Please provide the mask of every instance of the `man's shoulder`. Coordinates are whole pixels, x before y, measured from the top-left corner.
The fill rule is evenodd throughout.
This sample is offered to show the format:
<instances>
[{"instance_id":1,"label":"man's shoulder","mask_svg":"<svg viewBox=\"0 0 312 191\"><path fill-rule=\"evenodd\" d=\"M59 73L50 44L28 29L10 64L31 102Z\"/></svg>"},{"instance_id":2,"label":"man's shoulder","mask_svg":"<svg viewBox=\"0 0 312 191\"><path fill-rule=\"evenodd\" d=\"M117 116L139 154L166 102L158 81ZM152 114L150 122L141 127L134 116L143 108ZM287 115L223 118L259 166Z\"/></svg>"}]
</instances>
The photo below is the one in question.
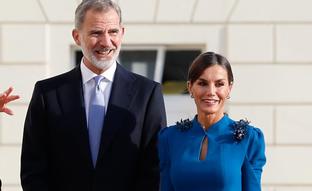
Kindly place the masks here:
<instances>
[{"instance_id":1,"label":"man's shoulder","mask_svg":"<svg viewBox=\"0 0 312 191\"><path fill-rule=\"evenodd\" d=\"M139 74L138 74L131 72L135 77L136 79L136 81L140 81L141 83L152 84L159 84L157 82L153 81L153 80Z\"/></svg>"},{"instance_id":2,"label":"man's shoulder","mask_svg":"<svg viewBox=\"0 0 312 191\"><path fill-rule=\"evenodd\" d=\"M41 80L36 82L36 86L40 86L41 88L48 87L54 87L69 83L73 81L77 81L78 78L79 80L79 74L81 77L81 74L79 68L75 68L67 72L51 77Z\"/></svg>"},{"instance_id":3,"label":"man's shoulder","mask_svg":"<svg viewBox=\"0 0 312 191\"><path fill-rule=\"evenodd\" d=\"M155 81L144 76L133 72L126 69L121 65L120 66L119 64L118 69L121 75L128 75L126 76L130 79L128 80L132 80L136 83L142 85L146 84L146 85L150 86L151 85L155 85L160 83L156 82Z\"/></svg>"}]
</instances>

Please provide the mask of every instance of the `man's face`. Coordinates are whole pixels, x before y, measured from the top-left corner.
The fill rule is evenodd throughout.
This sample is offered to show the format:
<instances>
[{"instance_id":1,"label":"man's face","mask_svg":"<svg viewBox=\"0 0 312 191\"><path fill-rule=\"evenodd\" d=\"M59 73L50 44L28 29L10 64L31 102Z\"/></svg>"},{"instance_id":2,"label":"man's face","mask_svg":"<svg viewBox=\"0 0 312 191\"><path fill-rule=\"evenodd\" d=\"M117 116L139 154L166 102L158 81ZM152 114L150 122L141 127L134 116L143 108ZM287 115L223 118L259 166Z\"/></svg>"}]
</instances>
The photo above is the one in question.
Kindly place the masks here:
<instances>
[{"instance_id":1,"label":"man's face","mask_svg":"<svg viewBox=\"0 0 312 191\"><path fill-rule=\"evenodd\" d=\"M84 57L84 62L87 67L94 72L99 74L103 72L108 69L117 58L119 54L122 40L124 32L124 27L119 23L120 19L117 13L112 9L105 11L101 11L89 10L87 11L83 22L80 29L74 29L73 33L73 37L77 45L81 47Z\"/></svg>"}]
</instances>

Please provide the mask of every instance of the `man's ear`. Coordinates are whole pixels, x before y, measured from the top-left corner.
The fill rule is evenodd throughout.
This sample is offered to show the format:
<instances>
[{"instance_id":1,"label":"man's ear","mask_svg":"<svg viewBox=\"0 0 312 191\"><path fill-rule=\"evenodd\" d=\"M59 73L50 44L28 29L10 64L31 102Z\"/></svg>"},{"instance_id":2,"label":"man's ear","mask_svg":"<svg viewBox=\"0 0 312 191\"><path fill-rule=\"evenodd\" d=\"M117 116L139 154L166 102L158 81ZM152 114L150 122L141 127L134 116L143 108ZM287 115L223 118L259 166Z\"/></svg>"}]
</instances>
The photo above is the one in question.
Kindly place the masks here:
<instances>
[{"instance_id":1,"label":"man's ear","mask_svg":"<svg viewBox=\"0 0 312 191\"><path fill-rule=\"evenodd\" d=\"M122 26L122 36L124 36L125 32L125 28L126 27Z\"/></svg>"},{"instance_id":2,"label":"man's ear","mask_svg":"<svg viewBox=\"0 0 312 191\"><path fill-rule=\"evenodd\" d=\"M120 34L120 35L122 41L125 33L125 27L122 25L120 25L120 31L121 29Z\"/></svg>"},{"instance_id":3,"label":"man's ear","mask_svg":"<svg viewBox=\"0 0 312 191\"><path fill-rule=\"evenodd\" d=\"M77 29L73 29L72 32L72 36L76 44L79 46L81 45L80 39L80 35L78 30Z\"/></svg>"}]
</instances>

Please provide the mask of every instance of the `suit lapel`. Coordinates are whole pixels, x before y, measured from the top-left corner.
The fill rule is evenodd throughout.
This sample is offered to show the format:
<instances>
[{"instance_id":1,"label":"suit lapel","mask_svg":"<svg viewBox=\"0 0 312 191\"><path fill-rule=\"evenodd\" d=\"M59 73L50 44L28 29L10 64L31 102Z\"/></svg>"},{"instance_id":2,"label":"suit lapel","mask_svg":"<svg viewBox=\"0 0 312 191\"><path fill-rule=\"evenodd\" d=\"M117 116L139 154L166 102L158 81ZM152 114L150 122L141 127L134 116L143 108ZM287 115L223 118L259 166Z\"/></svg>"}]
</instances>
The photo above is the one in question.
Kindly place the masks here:
<instances>
[{"instance_id":1,"label":"suit lapel","mask_svg":"<svg viewBox=\"0 0 312 191\"><path fill-rule=\"evenodd\" d=\"M100 149L98 161L101 161L101 157L105 156L104 153L109 146L119 128L123 125L125 120L128 121L130 120L123 118L130 115L129 109L129 105L131 102L132 94L134 93L132 89L133 84L136 78L128 71L118 64L116 70L113 83L109 102L107 112L105 117L104 126L102 132L102 136Z\"/></svg>"},{"instance_id":2,"label":"suit lapel","mask_svg":"<svg viewBox=\"0 0 312 191\"><path fill-rule=\"evenodd\" d=\"M85 109L81 74L80 67L76 67L76 68L69 72L67 77L63 79L63 84L59 89L57 93L59 98L60 103L63 114L69 116L70 121L69 124L75 129L71 132L76 141L78 145L76 146L81 148L81 152L85 152L84 156L89 156L90 166L92 166L92 162L90 153L88 133L86 120Z\"/></svg>"},{"instance_id":3,"label":"suit lapel","mask_svg":"<svg viewBox=\"0 0 312 191\"><path fill-rule=\"evenodd\" d=\"M84 103L82 85L82 80L80 70L78 67L68 73L68 77L64 79L63 85L59 88L58 93L58 95L60 99L62 109L64 113L67 113L75 111L75 113L79 115L79 117L83 117L82 116L84 108Z\"/></svg>"}]
</instances>

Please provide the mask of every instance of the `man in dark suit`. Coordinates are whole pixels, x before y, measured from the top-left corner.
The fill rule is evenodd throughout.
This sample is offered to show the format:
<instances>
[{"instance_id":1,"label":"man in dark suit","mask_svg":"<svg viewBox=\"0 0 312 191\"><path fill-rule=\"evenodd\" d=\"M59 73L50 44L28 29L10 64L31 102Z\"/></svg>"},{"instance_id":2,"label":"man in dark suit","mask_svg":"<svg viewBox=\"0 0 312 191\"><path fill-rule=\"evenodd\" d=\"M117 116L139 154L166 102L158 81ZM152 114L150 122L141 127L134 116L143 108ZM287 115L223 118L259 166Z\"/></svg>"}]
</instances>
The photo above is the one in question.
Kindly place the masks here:
<instances>
[{"instance_id":1,"label":"man in dark suit","mask_svg":"<svg viewBox=\"0 0 312 191\"><path fill-rule=\"evenodd\" d=\"M126 70L116 62L120 49L122 38L124 34L124 28L121 23L121 15L119 7L113 2L109 0L83 0L76 10L75 19L75 28L72 33L74 40L82 49L84 55L80 65L69 72L36 83L25 121L21 160L21 182L24 191L141 191L158 191L159 173L157 148L156 144L158 131L162 127L166 126L166 119L163 99L160 84ZM100 138L97 146L96 134L90 133L93 128L90 121L102 111L94 114L90 112L94 107L93 98L95 90L101 97L101 108L104 114L100 114L98 118L102 117L101 128L98 134ZM94 82L97 77L102 80Z\"/></svg>"}]
</instances>

